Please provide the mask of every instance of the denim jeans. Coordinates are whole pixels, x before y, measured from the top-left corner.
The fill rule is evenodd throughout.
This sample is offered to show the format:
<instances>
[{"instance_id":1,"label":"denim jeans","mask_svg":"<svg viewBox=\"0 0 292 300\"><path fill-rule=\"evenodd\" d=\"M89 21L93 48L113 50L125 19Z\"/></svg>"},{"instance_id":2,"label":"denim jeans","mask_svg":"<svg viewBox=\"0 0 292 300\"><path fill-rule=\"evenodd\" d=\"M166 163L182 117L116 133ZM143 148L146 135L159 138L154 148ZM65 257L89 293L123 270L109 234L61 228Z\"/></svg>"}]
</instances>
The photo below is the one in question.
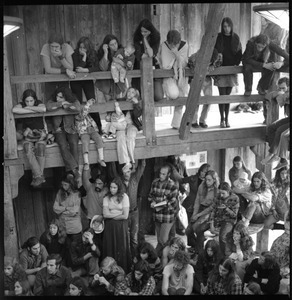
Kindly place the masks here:
<instances>
[{"instance_id":1,"label":"denim jeans","mask_svg":"<svg viewBox=\"0 0 292 300\"><path fill-rule=\"evenodd\" d=\"M246 219L250 220L250 223L259 224L264 223L266 217L263 212L259 203L254 202L250 202L247 207L243 215Z\"/></svg>"},{"instance_id":2,"label":"denim jeans","mask_svg":"<svg viewBox=\"0 0 292 300\"><path fill-rule=\"evenodd\" d=\"M200 117L198 122L198 116L199 106L198 104L195 110L192 122L192 124L196 123L201 123L205 124L207 119L208 113L210 109L210 105L208 104L204 104L202 109ZM212 96L212 81L210 77L206 76L205 82L203 84L202 89L204 96Z\"/></svg>"},{"instance_id":3,"label":"denim jeans","mask_svg":"<svg viewBox=\"0 0 292 300\"><path fill-rule=\"evenodd\" d=\"M274 71L270 71L270 70L260 67L255 67L249 64L244 64L243 67L243 75L244 79L245 91L252 91L253 79L253 72L261 72L261 77L258 83L258 87L259 86L264 90L268 90L271 84L274 75Z\"/></svg>"},{"instance_id":4,"label":"denim jeans","mask_svg":"<svg viewBox=\"0 0 292 300\"><path fill-rule=\"evenodd\" d=\"M63 131L61 132L56 132L55 135L56 142L58 143L62 157L64 161L66 171L70 171L75 169L79 167L78 160L79 162L78 147L78 134L69 134Z\"/></svg>"},{"instance_id":5,"label":"denim jeans","mask_svg":"<svg viewBox=\"0 0 292 300\"><path fill-rule=\"evenodd\" d=\"M221 251L222 254L225 255L226 255L225 251L227 238L228 233L232 231L233 227L233 223L231 222L223 222L220 227L219 236L219 244Z\"/></svg>"},{"instance_id":6,"label":"denim jeans","mask_svg":"<svg viewBox=\"0 0 292 300\"><path fill-rule=\"evenodd\" d=\"M126 130L126 142L128 153L128 154L130 161L134 163L135 162L134 153L136 137L138 130L133 124L128 124Z\"/></svg>"},{"instance_id":7,"label":"denim jeans","mask_svg":"<svg viewBox=\"0 0 292 300\"><path fill-rule=\"evenodd\" d=\"M274 153L279 144L282 132L283 132L290 127L290 117L286 117L286 118L281 119L274 122L270 125L267 128L267 138L269 145L270 149L269 150L270 153Z\"/></svg>"},{"instance_id":8,"label":"denim jeans","mask_svg":"<svg viewBox=\"0 0 292 300\"><path fill-rule=\"evenodd\" d=\"M157 236L157 245L155 249L158 256L161 257L162 251L162 250L166 244L169 238L169 233L173 225L173 221L172 223L165 223L155 222L155 229Z\"/></svg>"},{"instance_id":9,"label":"denim jeans","mask_svg":"<svg viewBox=\"0 0 292 300\"><path fill-rule=\"evenodd\" d=\"M80 136L80 138L82 142L82 153L88 153L89 151L90 139L91 139L95 142L97 150L98 149L103 148L103 142L101 136L95 131L90 133L85 133Z\"/></svg>"},{"instance_id":10,"label":"denim jeans","mask_svg":"<svg viewBox=\"0 0 292 300\"><path fill-rule=\"evenodd\" d=\"M130 161L130 159L128 153L126 139L126 133L124 130L120 130L116 132L117 142L117 153L119 164L129 163Z\"/></svg>"},{"instance_id":11,"label":"denim jeans","mask_svg":"<svg viewBox=\"0 0 292 300\"><path fill-rule=\"evenodd\" d=\"M33 177L34 178L42 176L45 162L45 149L46 141L41 141L36 143L28 141L24 141L23 146L23 148L30 165Z\"/></svg>"},{"instance_id":12,"label":"denim jeans","mask_svg":"<svg viewBox=\"0 0 292 300\"><path fill-rule=\"evenodd\" d=\"M138 237L139 221L139 217L138 208L137 210L130 212L129 211L128 223L129 227L130 245L132 258L136 255L137 255L136 251L138 243Z\"/></svg>"}]
</instances>

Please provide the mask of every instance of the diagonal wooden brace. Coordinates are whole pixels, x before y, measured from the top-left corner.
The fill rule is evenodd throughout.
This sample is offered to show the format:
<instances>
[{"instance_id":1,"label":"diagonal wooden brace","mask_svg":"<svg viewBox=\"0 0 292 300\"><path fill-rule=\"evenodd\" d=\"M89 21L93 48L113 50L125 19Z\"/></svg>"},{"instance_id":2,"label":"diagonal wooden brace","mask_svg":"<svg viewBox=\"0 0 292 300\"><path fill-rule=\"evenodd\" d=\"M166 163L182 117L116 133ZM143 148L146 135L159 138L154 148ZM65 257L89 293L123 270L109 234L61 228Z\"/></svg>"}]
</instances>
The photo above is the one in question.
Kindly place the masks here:
<instances>
[{"instance_id":1,"label":"diagonal wooden brace","mask_svg":"<svg viewBox=\"0 0 292 300\"><path fill-rule=\"evenodd\" d=\"M226 6L226 3L211 3L206 23L208 26L206 31L202 39L200 50L198 51L197 62L195 66L193 79L191 83L189 94L187 100L186 107L180 126L179 131L179 135L180 139L184 140L188 138L190 130L191 122L195 112L195 109L198 104L202 87L207 73L207 69L212 55L218 33L218 29L221 23Z\"/></svg>"}]
</instances>

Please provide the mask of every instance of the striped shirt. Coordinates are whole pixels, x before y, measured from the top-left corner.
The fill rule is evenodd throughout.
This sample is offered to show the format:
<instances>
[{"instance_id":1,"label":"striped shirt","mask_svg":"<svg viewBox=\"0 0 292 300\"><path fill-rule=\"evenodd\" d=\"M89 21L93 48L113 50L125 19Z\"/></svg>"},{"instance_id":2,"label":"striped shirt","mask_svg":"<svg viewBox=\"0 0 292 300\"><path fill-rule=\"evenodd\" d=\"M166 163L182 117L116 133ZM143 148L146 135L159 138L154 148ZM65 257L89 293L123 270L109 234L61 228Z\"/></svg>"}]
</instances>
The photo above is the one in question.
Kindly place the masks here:
<instances>
[{"instance_id":1,"label":"striped shirt","mask_svg":"<svg viewBox=\"0 0 292 300\"><path fill-rule=\"evenodd\" d=\"M242 294L242 282L238 275L236 274L235 273L235 278L233 283L229 292L226 292L223 286L223 279L220 275L219 278L220 279L214 282L212 284L208 278L207 285L207 295L238 295Z\"/></svg>"},{"instance_id":2,"label":"striped shirt","mask_svg":"<svg viewBox=\"0 0 292 300\"><path fill-rule=\"evenodd\" d=\"M154 201L157 203L161 202L165 200L167 201L167 205L162 207L162 209L158 211L154 209L153 218L155 222L164 223L171 223L175 220L175 216L177 212L178 207L177 203L178 189L176 184L173 180L169 178L161 183L160 178L156 178L152 183L148 199L150 202Z\"/></svg>"}]
</instances>

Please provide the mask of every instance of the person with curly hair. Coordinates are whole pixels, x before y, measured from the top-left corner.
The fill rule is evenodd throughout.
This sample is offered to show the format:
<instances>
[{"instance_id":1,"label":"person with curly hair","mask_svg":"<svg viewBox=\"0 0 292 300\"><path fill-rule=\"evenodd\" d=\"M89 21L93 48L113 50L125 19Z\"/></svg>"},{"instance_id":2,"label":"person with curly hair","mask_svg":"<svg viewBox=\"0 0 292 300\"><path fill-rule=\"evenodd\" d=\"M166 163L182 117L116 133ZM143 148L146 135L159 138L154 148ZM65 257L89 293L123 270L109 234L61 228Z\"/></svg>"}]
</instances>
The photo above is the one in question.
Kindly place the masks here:
<instances>
[{"instance_id":1,"label":"person with curly hair","mask_svg":"<svg viewBox=\"0 0 292 300\"><path fill-rule=\"evenodd\" d=\"M207 283L208 277L210 273L216 265L220 259L222 255L220 251L219 245L218 242L213 239L211 239L206 242L204 249L204 252L200 253L197 260L197 264L194 267L194 283L193 290L194 292L202 295L206 294L207 288Z\"/></svg>"},{"instance_id":2,"label":"person with curly hair","mask_svg":"<svg viewBox=\"0 0 292 300\"><path fill-rule=\"evenodd\" d=\"M244 283L255 282L259 284L264 295L274 295L279 291L281 278L280 272L280 268L277 262L275 256L271 252L267 251L263 251L258 258L254 258L250 264L246 268L246 272L243 281Z\"/></svg>"},{"instance_id":3,"label":"person with curly hair","mask_svg":"<svg viewBox=\"0 0 292 300\"><path fill-rule=\"evenodd\" d=\"M66 231L64 226L65 225L61 223L59 219L58 219L53 218L48 224L48 229L41 235L40 239L40 243L44 245L45 246L48 253L49 254L60 254L60 256L64 259L65 255L65 251Z\"/></svg>"},{"instance_id":4,"label":"person with curly hair","mask_svg":"<svg viewBox=\"0 0 292 300\"><path fill-rule=\"evenodd\" d=\"M243 192L241 195L247 200L248 204L246 208L242 214L242 220L245 226L248 226L250 222L255 224L259 224L264 223L265 219L269 214L272 202L272 195L269 183L264 173L259 171L253 174L249 191L247 192Z\"/></svg>"},{"instance_id":5,"label":"person with curly hair","mask_svg":"<svg viewBox=\"0 0 292 300\"><path fill-rule=\"evenodd\" d=\"M192 291L193 287L193 278L194 270L190 263L190 258L189 254L185 251L178 250L175 254L172 263L167 264L164 268L163 272L162 291L162 295L190 295Z\"/></svg>"},{"instance_id":6,"label":"person with curly hair","mask_svg":"<svg viewBox=\"0 0 292 300\"><path fill-rule=\"evenodd\" d=\"M137 296L141 295L144 296L149 295L147 296L153 295L156 286L155 281L152 275L151 269L147 261L145 260L140 260L133 265L133 269L125 278L125 279L128 289L125 293L125 295Z\"/></svg>"},{"instance_id":7,"label":"person with curly hair","mask_svg":"<svg viewBox=\"0 0 292 300\"><path fill-rule=\"evenodd\" d=\"M211 272L208 278L207 283L207 288L206 295L238 295L242 294L242 282L238 275L236 274L234 266L234 262L229 258L222 258L214 268Z\"/></svg>"},{"instance_id":8,"label":"person with curly hair","mask_svg":"<svg viewBox=\"0 0 292 300\"><path fill-rule=\"evenodd\" d=\"M131 258L130 241L128 229L129 203L129 198L125 191L124 186L120 178L116 177L111 182L109 191L103 200L103 215L105 222L103 245L103 253L108 256L114 258L119 266L121 266L126 273L130 271L131 263Z\"/></svg>"},{"instance_id":9,"label":"person with curly hair","mask_svg":"<svg viewBox=\"0 0 292 300\"><path fill-rule=\"evenodd\" d=\"M76 48L72 56L74 66L73 70L77 73L88 73L100 71L99 70L97 55L92 42L88 37L83 36L78 40ZM82 103L82 91L84 91L85 96L87 100L92 99L96 99L95 93L94 82L93 80L71 80L70 85L72 91L77 97L80 103ZM93 119L97 125L99 134L102 134L102 126L100 116L98 112L90 114Z\"/></svg>"},{"instance_id":10,"label":"person with curly hair","mask_svg":"<svg viewBox=\"0 0 292 300\"><path fill-rule=\"evenodd\" d=\"M142 58L147 57L152 58L153 67L157 69L160 68L158 59L157 58L158 52L159 50L161 37L159 31L155 27L151 21L147 19L143 19L138 25L135 30L133 35L133 39L135 50L135 56L134 69L141 69L141 64ZM163 97L162 83L161 80L154 80L154 101L161 100ZM137 88L141 94L140 78L133 78L132 83L132 87Z\"/></svg>"},{"instance_id":11,"label":"person with curly hair","mask_svg":"<svg viewBox=\"0 0 292 300\"><path fill-rule=\"evenodd\" d=\"M287 166L277 170L274 178L271 185L271 189L273 194L272 203L270 210L270 214L266 218L264 222L265 228L274 230L275 229L284 229L284 225L276 223L279 221L284 221L284 214L290 210L290 173Z\"/></svg>"},{"instance_id":12,"label":"person with curly hair","mask_svg":"<svg viewBox=\"0 0 292 300\"><path fill-rule=\"evenodd\" d=\"M218 195L219 191L219 178L217 173L213 170L208 170L205 176L205 180L200 184L196 198L193 211L188 228L186 229L186 233L189 239L187 240L190 242L189 246L191 246L195 249L196 253L202 252L204 248L204 232L210 228L209 218L213 207L212 205Z\"/></svg>"},{"instance_id":13,"label":"person with curly hair","mask_svg":"<svg viewBox=\"0 0 292 300\"><path fill-rule=\"evenodd\" d=\"M17 132L20 136L24 138L23 147L24 152L28 160L32 173L33 181L32 179L31 186L36 187L45 182L44 174L45 160L45 156L47 140L46 122L44 121L44 117L40 117L26 118L21 119L16 122ZM28 89L23 92L22 101L13 107L12 112L16 114L40 114L46 112L46 107L41 101L37 99L36 93L33 89Z\"/></svg>"},{"instance_id":14,"label":"person with curly hair","mask_svg":"<svg viewBox=\"0 0 292 300\"><path fill-rule=\"evenodd\" d=\"M52 116L53 129L53 133L56 141L59 146L60 150L65 166L66 172L70 173L70 172L74 175L76 180L78 180L80 176L78 169L79 169L79 164L78 143L79 139L75 124L75 118L74 114L68 114L64 115ZM77 98L72 92L70 88L66 87L61 87L56 89L47 103L47 111L56 111L60 109L70 112L80 112L81 110L80 104Z\"/></svg>"},{"instance_id":15,"label":"person with curly hair","mask_svg":"<svg viewBox=\"0 0 292 300\"><path fill-rule=\"evenodd\" d=\"M21 267L16 258L7 256L4 256L4 295L7 296L11 296L15 294L14 291L14 286L17 281L20 281L27 280L27 275L23 268Z\"/></svg>"},{"instance_id":16,"label":"person with curly hair","mask_svg":"<svg viewBox=\"0 0 292 300\"><path fill-rule=\"evenodd\" d=\"M181 237L175 236L177 237L173 237L163 249L162 252L162 256L161 258L162 262L162 266L163 268L168 264L173 262L174 256L177 251L186 251L186 245L184 241Z\"/></svg>"},{"instance_id":17,"label":"person with curly hair","mask_svg":"<svg viewBox=\"0 0 292 300\"><path fill-rule=\"evenodd\" d=\"M233 228L232 232L229 233L226 238L226 244L225 251L223 255L232 259L235 263L235 268L236 272L243 281L246 266L251 262L255 255L253 250L254 242L248 231L247 227L245 227L242 221L239 221Z\"/></svg>"},{"instance_id":18,"label":"person with curly hair","mask_svg":"<svg viewBox=\"0 0 292 300\"><path fill-rule=\"evenodd\" d=\"M116 36L111 34L107 34L104 38L102 43L97 51L98 66L100 71L110 71L114 56L118 50L122 49L120 42ZM105 102L111 99L121 98L123 97L122 92L124 84L120 82L116 83L111 79L105 79L101 80L96 80L95 85L97 89L97 97L101 97L100 101ZM122 86L120 87L120 83Z\"/></svg>"}]
</instances>

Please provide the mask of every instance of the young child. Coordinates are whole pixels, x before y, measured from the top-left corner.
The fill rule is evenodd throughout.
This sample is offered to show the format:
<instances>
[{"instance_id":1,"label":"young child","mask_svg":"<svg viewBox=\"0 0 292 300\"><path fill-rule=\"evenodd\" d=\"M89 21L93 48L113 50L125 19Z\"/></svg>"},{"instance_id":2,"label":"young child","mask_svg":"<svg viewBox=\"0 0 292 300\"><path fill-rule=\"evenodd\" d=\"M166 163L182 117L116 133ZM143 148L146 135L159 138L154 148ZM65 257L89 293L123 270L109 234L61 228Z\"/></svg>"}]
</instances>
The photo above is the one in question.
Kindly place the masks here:
<instances>
[{"instance_id":1,"label":"young child","mask_svg":"<svg viewBox=\"0 0 292 300\"><path fill-rule=\"evenodd\" d=\"M89 168L89 149L90 139L94 140L96 145L99 157L99 162L102 167L106 167L104 160L103 143L102 139L98 132L99 130L96 123L90 115L89 112L92 106L95 102L95 99L89 99L82 109L80 113L75 116L76 126L77 131L80 137L82 144L82 151L84 162L84 168L87 169Z\"/></svg>"},{"instance_id":2,"label":"young child","mask_svg":"<svg viewBox=\"0 0 292 300\"><path fill-rule=\"evenodd\" d=\"M111 73L115 83L122 82L120 83L125 83L125 79L127 71L128 70L132 70L135 58L134 51L135 53L135 47L131 44L129 42L125 48L118 49L113 58L113 61L111 65ZM121 85L119 86L123 87L123 92L125 91L126 87L126 85Z\"/></svg>"},{"instance_id":3,"label":"young child","mask_svg":"<svg viewBox=\"0 0 292 300\"><path fill-rule=\"evenodd\" d=\"M235 187L237 191L239 190L243 192L248 190L250 186L251 182L248 178L248 174L246 172L242 172L239 176L239 178L234 181L234 189Z\"/></svg>"},{"instance_id":4,"label":"young child","mask_svg":"<svg viewBox=\"0 0 292 300\"><path fill-rule=\"evenodd\" d=\"M38 117L36 118L25 118L20 121L22 122L17 122L17 130L19 134L24 136L23 148L29 162L32 171L33 179L31 183L32 187L36 187L45 182L45 179L43 173L45 165L45 158L46 142L47 134L45 128L45 124L42 117ZM22 97L22 101L18 104L12 109L13 113L17 114L38 113L44 113L46 110L46 106L39 100L37 98L35 91L28 89L24 91Z\"/></svg>"},{"instance_id":5,"label":"young child","mask_svg":"<svg viewBox=\"0 0 292 300\"><path fill-rule=\"evenodd\" d=\"M114 104L115 106L115 112L109 113L107 115L105 119L107 123L105 128L104 131L103 137L107 138L108 139L115 139L116 137L116 131L119 130L121 131L126 129L127 125L126 119L124 114L120 108L119 104L116 100Z\"/></svg>"}]
</instances>

